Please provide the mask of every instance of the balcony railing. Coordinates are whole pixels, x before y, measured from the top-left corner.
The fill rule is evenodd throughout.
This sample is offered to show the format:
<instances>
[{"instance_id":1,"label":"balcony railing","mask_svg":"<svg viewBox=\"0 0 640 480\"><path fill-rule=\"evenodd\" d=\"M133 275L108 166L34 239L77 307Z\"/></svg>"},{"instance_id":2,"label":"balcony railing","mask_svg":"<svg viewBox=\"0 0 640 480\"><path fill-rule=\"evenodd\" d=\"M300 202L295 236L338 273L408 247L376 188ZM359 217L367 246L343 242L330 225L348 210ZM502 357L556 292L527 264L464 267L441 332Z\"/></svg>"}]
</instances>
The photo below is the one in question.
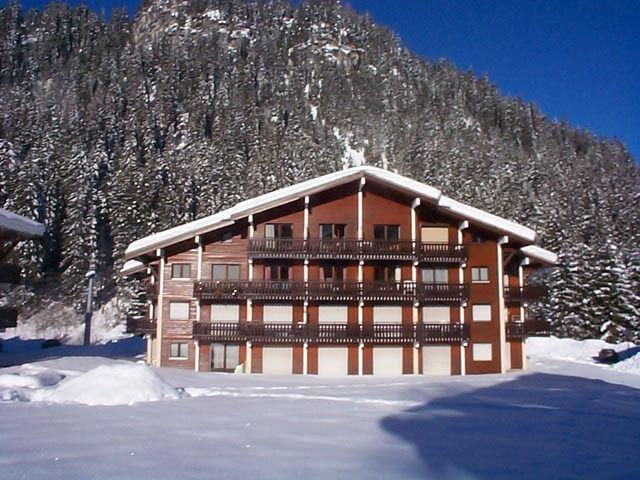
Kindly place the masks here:
<instances>
[{"instance_id":1,"label":"balcony railing","mask_svg":"<svg viewBox=\"0 0 640 480\"><path fill-rule=\"evenodd\" d=\"M126 332L137 335L155 335L157 330L157 324L156 319L150 319L144 316L136 316L129 315L127 318Z\"/></svg>"},{"instance_id":2,"label":"balcony railing","mask_svg":"<svg viewBox=\"0 0 640 480\"><path fill-rule=\"evenodd\" d=\"M425 284L413 282L364 282L342 281L269 281L261 280L249 281L241 280L235 281L209 280L194 282L194 296L202 300L239 300L249 298L267 300L305 300L328 301L394 301L403 302L410 301L438 303L464 303L468 298L468 284Z\"/></svg>"},{"instance_id":3,"label":"balcony railing","mask_svg":"<svg viewBox=\"0 0 640 480\"><path fill-rule=\"evenodd\" d=\"M12 307L2 306L4 307L0 307L0 329L13 328L17 326L17 318L18 312L16 308Z\"/></svg>"},{"instance_id":4,"label":"balcony railing","mask_svg":"<svg viewBox=\"0 0 640 480\"><path fill-rule=\"evenodd\" d=\"M506 335L507 341L521 341L529 337L549 337L551 334L551 328L549 322L542 320L528 320L524 322L510 322L506 323Z\"/></svg>"},{"instance_id":5,"label":"balcony railing","mask_svg":"<svg viewBox=\"0 0 640 480\"><path fill-rule=\"evenodd\" d=\"M0 264L0 283L16 284L20 283L21 278L20 273L20 269L18 266L11 264Z\"/></svg>"},{"instance_id":6,"label":"balcony railing","mask_svg":"<svg viewBox=\"0 0 640 480\"><path fill-rule=\"evenodd\" d=\"M255 323L247 323L243 321L238 323L204 322L193 322L193 336L195 340L229 342L279 343L296 344L308 343L315 344L356 344L360 343L393 344L413 344L417 342L421 344L459 344L469 340L468 325L452 324L430 324L422 325L384 324L364 325L342 324L333 323L329 324Z\"/></svg>"},{"instance_id":7,"label":"balcony railing","mask_svg":"<svg viewBox=\"0 0 640 480\"><path fill-rule=\"evenodd\" d=\"M367 240L345 239L306 239L280 238L276 239L250 239L248 246L249 258L320 259L397 260L410 260L435 263L465 263L467 258L467 249L465 245L449 244L431 244L402 240Z\"/></svg>"},{"instance_id":8,"label":"balcony railing","mask_svg":"<svg viewBox=\"0 0 640 480\"><path fill-rule=\"evenodd\" d=\"M542 300L546 298L548 294L547 288L541 285L526 285L522 287L515 287L505 286L504 293L505 302L509 304L525 303L525 304Z\"/></svg>"}]
</instances>

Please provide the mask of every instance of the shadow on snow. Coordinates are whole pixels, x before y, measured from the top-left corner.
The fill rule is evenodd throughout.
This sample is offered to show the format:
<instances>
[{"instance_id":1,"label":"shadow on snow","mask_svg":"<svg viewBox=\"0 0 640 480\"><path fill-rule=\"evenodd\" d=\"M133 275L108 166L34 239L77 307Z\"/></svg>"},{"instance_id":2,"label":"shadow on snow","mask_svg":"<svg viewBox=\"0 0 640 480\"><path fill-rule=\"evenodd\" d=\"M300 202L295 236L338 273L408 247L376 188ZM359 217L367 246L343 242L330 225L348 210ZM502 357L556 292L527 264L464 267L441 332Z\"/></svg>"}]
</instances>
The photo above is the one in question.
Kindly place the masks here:
<instances>
[{"instance_id":1,"label":"shadow on snow","mask_svg":"<svg viewBox=\"0 0 640 480\"><path fill-rule=\"evenodd\" d=\"M384 430L401 438L414 446L426 468L439 478L533 478L537 479L548 478L637 478L640 471L640 390L584 378L536 373L522 375L513 380L453 397L441 398L380 421Z\"/></svg>"}]
</instances>

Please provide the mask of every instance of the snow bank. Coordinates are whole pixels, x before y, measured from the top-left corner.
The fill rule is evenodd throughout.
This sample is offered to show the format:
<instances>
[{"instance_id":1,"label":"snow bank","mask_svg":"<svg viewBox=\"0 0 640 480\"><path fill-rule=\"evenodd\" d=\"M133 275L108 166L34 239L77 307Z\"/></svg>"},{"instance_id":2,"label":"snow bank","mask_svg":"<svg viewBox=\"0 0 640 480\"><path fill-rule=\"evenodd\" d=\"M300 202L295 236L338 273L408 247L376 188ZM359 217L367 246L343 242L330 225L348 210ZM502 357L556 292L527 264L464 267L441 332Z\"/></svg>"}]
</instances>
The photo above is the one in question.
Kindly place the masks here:
<instances>
[{"instance_id":1,"label":"snow bank","mask_svg":"<svg viewBox=\"0 0 640 480\"><path fill-rule=\"evenodd\" d=\"M576 340L565 338L550 337L548 338L529 338L526 343L527 354L536 359L553 359L585 364L597 364L594 359L602 348L611 348L617 351L621 359L619 363L611 365L598 364L602 367L640 375L640 348L629 342L617 344L611 344L598 339Z\"/></svg>"},{"instance_id":2,"label":"snow bank","mask_svg":"<svg viewBox=\"0 0 640 480\"><path fill-rule=\"evenodd\" d=\"M5 388L9 389L18 388L37 388L54 385L60 382L64 377L61 373L54 370L47 370L37 373L26 373L4 374L0 375L0 388Z\"/></svg>"},{"instance_id":3,"label":"snow bank","mask_svg":"<svg viewBox=\"0 0 640 480\"><path fill-rule=\"evenodd\" d=\"M130 405L140 402L158 401L165 399L178 399L180 395L177 390L163 380L145 364L114 364L99 366L79 376L65 380L52 389L41 389L34 391L30 397L30 401L43 401L57 403L79 403L87 405Z\"/></svg>"}]
</instances>

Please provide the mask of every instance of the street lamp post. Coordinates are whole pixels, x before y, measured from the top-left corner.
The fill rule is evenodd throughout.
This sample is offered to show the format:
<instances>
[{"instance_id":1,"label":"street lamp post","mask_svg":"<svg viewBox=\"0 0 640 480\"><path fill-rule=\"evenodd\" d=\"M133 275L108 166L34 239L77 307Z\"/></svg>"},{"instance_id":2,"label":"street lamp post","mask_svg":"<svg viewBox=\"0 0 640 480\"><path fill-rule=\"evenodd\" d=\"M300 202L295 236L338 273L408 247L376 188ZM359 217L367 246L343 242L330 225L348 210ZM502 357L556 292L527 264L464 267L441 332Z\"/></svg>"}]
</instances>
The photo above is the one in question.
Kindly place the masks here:
<instances>
[{"instance_id":1,"label":"street lamp post","mask_svg":"<svg viewBox=\"0 0 640 480\"><path fill-rule=\"evenodd\" d=\"M86 346L90 344L91 332L92 303L93 297L93 279L95 275L95 271L91 270L92 271L87 272L85 276L88 280L87 296L86 311L84 317L85 328L84 335L84 345Z\"/></svg>"}]
</instances>

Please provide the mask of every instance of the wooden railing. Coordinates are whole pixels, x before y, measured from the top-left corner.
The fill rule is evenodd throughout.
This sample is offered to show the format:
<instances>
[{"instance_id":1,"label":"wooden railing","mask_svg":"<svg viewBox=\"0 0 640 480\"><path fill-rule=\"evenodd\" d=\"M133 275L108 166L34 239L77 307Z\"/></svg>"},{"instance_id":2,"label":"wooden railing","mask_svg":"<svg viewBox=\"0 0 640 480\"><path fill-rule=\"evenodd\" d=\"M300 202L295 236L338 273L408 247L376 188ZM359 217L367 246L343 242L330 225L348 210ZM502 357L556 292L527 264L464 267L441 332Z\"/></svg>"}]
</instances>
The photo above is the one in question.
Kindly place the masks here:
<instances>
[{"instance_id":1,"label":"wooden railing","mask_svg":"<svg viewBox=\"0 0 640 480\"><path fill-rule=\"evenodd\" d=\"M0 329L13 328L17 326L17 318L18 312L16 308L6 306L2 306L0 309Z\"/></svg>"},{"instance_id":2,"label":"wooden railing","mask_svg":"<svg viewBox=\"0 0 640 480\"><path fill-rule=\"evenodd\" d=\"M506 323L506 335L507 341L521 341L529 337L549 337L551 334L551 328L549 322L542 320L528 320L524 322L510 322Z\"/></svg>"},{"instance_id":3,"label":"wooden railing","mask_svg":"<svg viewBox=\"0 0 640 480\"><path fill-rule=\"evenodd\" d=\"M504 294L505 302L510 304L521 303L527 303L540 301L546 298L548 294L547 288L541 285L526 285L522 287L518 287L504 286Z\"/></svg>"},{"instance_id":4,"label":"wooden railing","mask_svg":"<svg viewBox=\"0 0 640 480\"><path fill-rule=\"evenodd\" d=\"M469 341L468 325L454 324L421 324L417 325L389 324L357 325L342 323L319 324L265 323L247 323L242 321L237 323L221 322L193 322L193 336L195 340L210 341L239 342L250 341L256 343L277 343L348 344L368 343L385 344L413 344L417 342L421 344L459 344Z\"/></svg>"},{"instance_id":5,"label":"wooden railing","mask_svg":"<svg viewBox=\"0 0 640 480\"><path fill-rule=\"evenodd\" d=\"M410 301L444 303L463 303L468 299L469 291L467 284L425 284L413 282L365 282L343 281L274 281L256 280L252 281L240 280L236 281L212 280L194 282L194 296L201 300L223 300L246 299L282 300L353 301L365 300L372 301L396 301L403 302Z\"/></svg>"},{"instance_id":6,"label":"wooden railing","mask_svg":"<svg viewBox=\"0 0 640 480\"><path fill-rule=\"evenodd\" d=\"M11 264L0 264L0 283L16 284L20 283L21 277L20 273L20 269L18 266Z\"/></svg>"},{"instance_id":7,"label":"wooden railing","mask_svg":"<svg viewBox=\"0 0 640 480\"><path fill-rule=\"evenodd\" d=\"M126 319L127 324L126 327L126 332L129 333L139 335L155 335L157 330L157 324L156 319L150 319L144 316L138 316L128 315Z\"/></svg>"},{"instance_id":8,"label":"wooden railing","mask_svg":"<svg viewBox=\"0 0 640 480\"><path fill-rule=\"evenodd\" d=\"M276 239L250 239L248 245L249 258L323 259L345 259L410 260L437 263L465 263L467 258L467 246L446 243L440 244L431 244L402 240L368 240L346 239L305 239L280 238Z\"/></svg>"}]
</instances>

